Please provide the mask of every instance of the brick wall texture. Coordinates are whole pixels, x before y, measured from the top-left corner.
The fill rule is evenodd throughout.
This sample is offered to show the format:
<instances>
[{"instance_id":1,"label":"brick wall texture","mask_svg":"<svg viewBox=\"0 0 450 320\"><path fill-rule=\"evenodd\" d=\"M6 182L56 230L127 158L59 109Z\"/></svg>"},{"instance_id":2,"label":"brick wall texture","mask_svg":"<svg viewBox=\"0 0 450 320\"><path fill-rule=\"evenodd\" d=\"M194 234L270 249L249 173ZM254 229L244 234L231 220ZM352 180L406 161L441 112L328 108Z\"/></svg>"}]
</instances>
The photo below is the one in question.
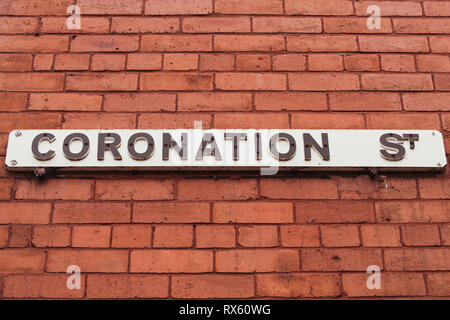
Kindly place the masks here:
<instances>
[{"instance_id":1,"label":"brick wall texture","mask_svg":"<svg viewBox=\"0 0 450 320\"><path fill-rule=\"evenodd\" d=\"M41 180L30 173L7 173L4 163L8 134L12 129L171 128L194 128L194 121L202 121L204 128L381 129L434 129L442 132L450 153L450 1L238 0L0 0L0 298L311 298L450 297L450 170L439 174L416 173L388 174L385 180L361 173L281 173L275 176L260 176L258 172L145 172L51 173ZM382 284L381 290L367 290L367 266L380 265ZM67 7L74 4L81 8L81 31L66 28ZM78 265L81 269L81 290L66 289L67 266ZM381 29L367 29L367 6L374 4L381 8Z\"/></svg>"}]
</instances>

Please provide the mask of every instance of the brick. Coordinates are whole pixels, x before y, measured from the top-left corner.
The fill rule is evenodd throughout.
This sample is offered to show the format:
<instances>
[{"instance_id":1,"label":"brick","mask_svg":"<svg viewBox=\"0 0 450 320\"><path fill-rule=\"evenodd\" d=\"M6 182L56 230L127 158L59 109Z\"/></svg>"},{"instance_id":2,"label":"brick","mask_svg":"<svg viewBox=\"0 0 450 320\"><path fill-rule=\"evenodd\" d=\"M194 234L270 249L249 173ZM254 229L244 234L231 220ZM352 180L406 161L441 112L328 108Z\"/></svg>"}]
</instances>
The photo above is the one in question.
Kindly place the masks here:
<instances>
[{"instance_id":1,"label":"brick","mask_svg":"<svg viewBox=\"0 0 450 320\"><path fill-rule=\"evenodd\" d=\"M68 275L48 275L50 274L32 275L10 275L4 278L4 297L13 298L56 298L79 299L83 298L85 285L85 276L80 276L81 283L80 290L69 290L67 287L67 281Z\"/></svg>"},{"instance_id":2,"label":"brick","mask_svg":"<svg viewBox=\"0 0 450 320\"><path fill-rule=\"evenodd\" d=\"M145 14L150 15L202 15L212 13L213 8L211 0L195 0L191 1L183 0L147 0L145 3Z\"/></svg>"},{"instance_id":3,"label":"brick","mask_svg":"<svg viewBox=\"0 0 450 320\"><path fill-rule=\"evenodd\" d=\"M60 114L47 113L43 114L43 113L4 113L0 115L0 132L10 132L10 131L18 128L25 129L40 129L44 127L48 129L53 129L60 128L61 118Z\"/></svg>"},{"instance_id":4,"label":"brick","mask_svg":"<svg viewBox=\"0 0 450 320\"><path fill-rule=\"evenodd\" d=\"M235 60L233 55L225 54L220 54L214 53L212 54L200 54L200 64L199 66L200 70L210 71L227 71L234 70L234 64L235 64L234 60Z\"/></svg>"},{"instance_id":5,"label":"brick","mask_svg":"<svg viewBox=\"0 0 450 320\"><path fill-rule=\"evenodd\" d=\"M163 65L164 70L194 70L198 69L198 63L199 59L197 54L165 54L164 57L164 67Z\"/></svg>"},{"instance_id":6,"label":"brick","mask_svg":"<svg viewBox=\"0 0 450 320\"><path fill-rule=\"evenodd\" d=\"M174 298L190 299L223 298L249 298L254 296L254 281L253 276L247 275L231 275L209 274L207 275L176 275L172 277L172 285L171 293Z\"/></svg>"},{"instance_id":7,"label":"brick","mask_svg":"<svg viewBox=\"0 0 450 320\"><path fill-rule=\"evenodd\" d=\"M450 51L450 37L446 36L431 36L430 39L430 43L431 51L434 53L449 53Z\"/></svg>"},{"instance_id":8,"label":"brick","mask_svg":"<svg viewBox=\"0 0 450 320\"><path fill-rule=\"evenodd\" d=\"M418 69L418 71L429 72L450 72L450 57L446 56L432 55L417 55L416 57Z\"/></svg>"},{"instance_id":9,"label":"brick","mask_svg":"<svg viewBox=\"0 0 450 320\"><path fill-rule=\"evenodd\" d=\"M361 74L361 83L362 89L367 90L392 91L426 91L433 90L433 84L432 80L431 75L427 74Z\"/></svg>"},{"instance_id":10,"label":"brick","mask_svg":"<svg viewBox=\"0 0 450 320\"><path fill-rule=\"evenodd\" d=\"M55 60L55 67L54 65L55 70L88 70L90 63L90 54L78 54L70 53L68 54L60 54L56 55Z\"/></svg>"},{"instance_id":11,"label":"brick","mask_svg":"<svg viewBox=\"0 0 450 320\"><path fill-rule=\"evenodd\" d=\"M122 299L145 298L168 298L169 283L169 279L167 276L159 275L131 275L127 274L115 275L109 274L107 275L96 274L88 276L88 283L86 296L91 299Z\"/></svg>"},{"instance_id":12,"label":"brick","mask_svg":"<svg viewBox=\"0 0 450 320\"><path fill-rule=\"evenodd\" d=\"M154 249L156 250L135 250L131 252L130 261L130 272L136 272L140 273L144 272L159 273L199 273L212 272L213 268L213 255L211 251L203 250L180 249L174 250Z\"/></svg>"},{"instance_id":13,"label":"brick","mask_svg":"<svg viewBox=\"0 0 450 320\"><path fill-rule=\"evenodd\" d=\"M242 73L222 73L216 74L215 83L217 89L222 90L286 90L286 76L282 74L268 73Z\"/></svg>"},{"instance_id":14,"label":"brick","mask_svg":"<svg viewBox=\"0 0 450 320\"><path fill-rule=\"evenodd\" d=\"M72 232L72 247L86 247L101 248L105 248L110 246L111 226L104 226L100 225L98 226L74 226Z\"/></svg>"},{"instance_id":15,"label":"brick","mask_svg":"<svg viewBox=\"0 0 450 320\"><path fill-rule=\"evenodd\" d=\"M141 14L142 10L142 0L106 0L108 1L100 0L79 0L76 4L80 7L82 14L105 15L113 15L117 14L124 15Z\"/></svg>"},{"instance_id":16,"label":"brick","mask_svg":"<svg viewBox=\"0 0 450 320\"><path fill-rule=\"evenodd\" d=\"M0 200L10 200L11 198L11 193L13 186L13 182L12 180L0 179Z\"/></svg>"},{"instance_id":17,"label":"brick","mask_svg":"<svg viewBox=\"0 0 450 320\"><path fill-rule=\"evenodd\" d=\"M338 182L338 189L342 199L412 199L417 198L416 181L412 179L391 178L386 180L377 181L366 175L361 175L355 178L347 178L343 177L337 178Z\"/></svg>"},{"instance_id":18,"label":"brick","mask_svg":"<svg viewBox=\"0 0 450 320\"><path fill-rule=\"evenodd\" d=\"M62 127L65 129L94 129L103 128L126 129L135 128L136 119L136 115L132 114L121 113L65 113Z\"/></svg>"},{"instance_id":19,"label":"brick","mask_svg":"<svg viewBox=\"0 0 450 320\"><path fill-rule=\"evenodd\" d=\"M2 45L0 52L62 52L67 50L69 46L69 40L68 36L53 35L35 36L6 35L2 35L0 38L0 42Z\"/></svg>"},{"instance_id":20,"label":"brick","mask_svg":"<svg viewBox=\"0 0 450 320\"><path fill-rule=\"evenodd\" d=\"M432 272L434 273L430 273L426 274L426 280L429 293L432 296L448 296L450 293L450 273L438 273Z\"/></svg>"},{"instance_id":21,"label":"brick","mask_svg":"<svg viewBox=\"0 0 450 320\"><path fill-rule=\"evenodd\" d=\"M183 51L212 51L212 37L209 35L142 35L141 50L144 51L166 51L170 52Z\"/></svg>"},{"instance_id":22,"label":"brick","mask_svg":"<svg viewBox=\"0 0 450 320\"><path fill-rule=\"evenodd\" d=\"M343 114L339 114L339 117L336 117L337 113L331 113L327 114L323 113L296 113L292 115L292 128L297 129L322 129L325 127L331 129L365 129L364 120L364 116L361 114L356 114L351 113Z\"/></svg>"},{"instance_id":23,"label":"brick","mask_svg":"<svg viewBox=\"0 0 450 320\"><path fill-rule=\"evenodd\" d=\"M78 265L83 272L110 273L122 273L127 272L128 266L128 252L125 250L91 249L64 249L62 250L50 250L48 253L48 258L46 268L46 272L66 272L67 267L71 265Z\"/></svg>"},{"instance_id":24,"label":"brick","mask_svg":"<svg viewBox=\"0 0 450 320\"><path fill-rule=\"evenodd\" d=\"M104 102L104 110L112 112L124 111L137 112L142 112L171 111L175 111L176 95L172 94L158 93L117 93L115 94L106 94Z\"/></svg>"},{"instance_id":25,"label":"brick","mask_svg":"<svg viewBox=\"0 0 450 320\"><path fill-rule=\"evenodd\" d=\"M339 286L340 282L338 275L332 274L313 274L303 273L299 274L295 273L291 273L287 274L258 274L256 277L257 288L256 295L262 297L273 297L296 298L304 297L308 298L329 297L336 297L340 295L340 290Z\"/></svg>"},{"instance_id":26,"label":"brick","mask_svg":"<svg viewBox=\"0 0 450 320\"><path fill-rule=\"evenodd\" d=\"M147 248L151 246L151 235L152 231L151 226L143 225L118 225L113 227L112 238L112 248Z\"/></svg>"},{"instance_id":27,"label":"brick","mask_svg":"<svg viewBox=\"0 0 450 320\"><path fill-rule=\"evenodd\" d=\"M378 111L401 110L401 104L400 95L396 93L382 92L344 92L340 93L329 93L331 110L348 111Z\"/></svg>"},{"instance_id":28,"label":"brick","mask_svg":"<svg viewBox=\"0 0 450 320\"><path fill-rule=\"evenodd\" d=\"M72 91L128 91L137 89L138 75L131 73L79 73L77 74L68 74L66 81L66 89Z\"/></svg>"},{"instance_id":29,"label":"brick","mask_svg":"<svg viewBox=\"0 0 450 320\"><path fill-rule=\"evenodd\" d=\"M236 272L242 273L263 272L290 272L299 270L299 259L297 250L289 249L248 249L244 250L232 250L216 251L216 271L229 273Z\"/></svg>"},{"instance_id":30,"label":"brick","mask_svg":"<svg viewBox=\"0 0 450 320\"><path fill-rule=\"evenodd\" d=\"M285 46L283 37L278 35L215 35L214 38L214 50L217 51L264 51L275 52L284 50Z\"/></svg>"},{"instance_id":31,"label":"brick","mask_svg":"<svg viewBox=\"0 0 450 320\"><path fill-rule=\"evenodd\" d=\"M327 17L323 19L324 25L324 31L327 33L355 33L359 34L370 33L392 33L391 20L383 17L381 20L380 29L369 29L367 26L367 18L363 18L351 17L348 18L344 17Z\"/></svg>"},{"instance_id":32,"label":"brick","mask_svg":"<svg viewBox=\"0 0 450 320\"><path fill-rule=\"evenodd\" d=\"M425 15L428 16L450 16L450 10L447 3L443 1L427 1L423 3Z\"/></svg>"},{"instance_id":33,"label":"brick","mask_svg":"<svg viewBox=\"0 0 450 320\"><path fill-rule=\"evenodd\" d=\"M62 91L64 84L64 74L46 73L0 73L0 90L7 91Z\"/></svg>"},{"instance_id":34,"label":"brick","mask_svg":"<svg viewBox=\"0 0 450 320\"><path fill-rule=\"evenodd\" d=\"M134 205L133 222L144 223L203 223L210 222L210 205L207 203L187 203L179 202L181 203L155 202L147 203L137 203Z\"/></svg>"},{"instance_id":35,"label":"brick","mask_svg":"<svg viewBox=\"0 0 450 320\"><path fill-rule=\"evenodd\" d=\"M361 228L362 241L362 245L366 247L397 247L401 246L400 239L400 234L397 226L389 225L362 225Z\"/></svg>"},{"instance_id":36,"label":"brick","mask_svg":"<svg viewBox=\"0 0 450 320\"><path fill-rule=\"evenodd\" d=\"M302 267L302 271L366 271L367 267L371 265L377 265L382 267L381 250L379 249L366 249L344 248L334 249L305 249L301 251Z\"/></svg>"},{"instance_id":37,"label":"brick","mask_svg":"<svg viewBox=\"0 0 450 320\"><path fill-rule=\"evenodd\" d=\"M322 24L320 18L308 18L300 17L302 18L292 17L254 17L253 20L253 32L270 33L280 33L278 32L287 33L322 33Z\"/></svg>"},{"instance_id":38,"label":"brick","mask_svg":"<svg viewBox=\"0 0 450 320\"><path fill-rule=\"evenodd\" d=\"M142 128L147 129L147 128L160 129L177 129L194 128L195 122L201 122L203 129L211 127L211 115L202 113L176 113L174 114L143 114L139 116L138 123L138 128Z\"/></svg>"},{"instance_id":39,"label":"brick","mask_svg":"<svg viewBox=\"0 0 450 320\"><path fill-rule=\"evenodd\" d=\"M178 18L158 17L132 17L129 16L125 17L112 17L111 32L114 33L174 33L179 31L180 27L179 20Z\"/></svg>"},{"instance_id":40,"label":"brick","mask_svg":"<svg viewBox=\"0 0 450 320\"><path fill-rule=\"evenodd\" d=\"M215 115L214 120L214 127L223 129L230 128L240 128L244 129L248 128L257 129L274 129L287 128L289 127L289 123L287 114L275 113L262 113L258 114L244 113L235 114L237 113L221 113Z\"/></svg>"},{"instance_id":41,"label":"brick","mask_svg":"<svg viewBox=\"0 0 450 320\"><path fill-rule=\"evenodd\" d=\"M128 55L127 66L127 70L162 70L162 54L147 54L135 53Z\"/></svg>"},{"instance_id":42,"label":"brick","mask_svg":"<svg viewBox=\"0 0 450 320\"><path fill-rule=\"evenodd\" d=\"M247 54L243 55L237 55L236 60L236 69L246 71L266 71L271 69L271 63L269 55L257 54Z\"/></svg>"},{"instance_id":43,"label":"brick","mask_svg":"<svg viewBox=\"0 0 450 320\"><path fill-rule=\"evenodd\" d=\"M445 270L449 270L450 262L450 250L446 248L404 248L400 249L386 249L384 252L385 270L400 271L424 271Z\"/></svg>"},{"instance_id":44,"label":"brick","mask_svg":"<svg viewBox=\"0 0 450 320\"><path fill-rule=\"evenodd\" d=\"M50 217L51 205L44 203L28 203L13 202L9 203L3 203L0 207L0 224L46 224L50 222Z\"/></svg>"},{"instance_id":45,"label":"brick","mask_svg":"<svg viewBox=\"0 0 450 320\"><path fill-rule=\"evenodd\" d=\"M353 11L352 1L344 0L336 1L331 4L325 0L306 0L302 1L290 0L285 0L286 12L288 14L315 15L351 15Z\"/></svg>"},{"instance_id":46,"label":"brick","mask_svg":"<svg viewBox=\"0 0 450 320\"><path fill-rule=\"evenodd\" d=\"M293 207L291 203L281 202L218 202L213 204L213 222L216 223L293 223Z\"/></svg>"},{"instance_id":47,"label":"brick","mask_svg":"<svg viewBox=\"0 0 450 320\"><path fill-rule=\"evenodd\" d=\"M407 225L401 226L402 238L405 246L440 246L440 241L438 227L437 225L419 225L413 224L415 225Z\"/></svg>"},{"instance_id":48,"label":"brick","mask_svg":"<svg viewBox=\"0 0 450 320\"><path fill-rule=\"evenodd\" d=\"M67 7L74 3L72 0L4 0L0 5L0 14L5 15L47 15L65 15L66 13Z\"/></svg>"},{"instance_id":49,"label":"brick","mask_svg":"<svg viewBox=\"0 0 450 320\"><path fill-rule=\"evenodd\" d=\"M437 130L440 126L439 120L436 114L411 113L407 114L379 113L372 113L368 114L367 121L367 127L370 129L410 129L412 130L424 129Z\"/></svg>"},{"instance_id":50,"label":"brick","mask_svg":"<svg viewBox=\"0 0 450 320\"><path fill-rule=\"evenodd\" d=\"M450 78L449 73L445 73L447 74L439 74L435 75L434 82L435 80L435 86L437 90L446 91L450 91Z\"/></svg>"},{"instance_id":51,"label":"brick","mask_svg":"<svg viewBox=\"0 0 450 320\"><path fill-rule=\"evenodd\" d=\"M194 93L187 92L178 94L178 110L181 111L247 111L251 110L252 104L252 93L217 92L211 93L196 92Z\"/></svg>"},{"instance_id":52,"label":"brick","mask_svg":"<svg viewBox=\"0 0 450 320\"><path fill-rule=\"evenodd\" d=\"M344 56L344 61L345 69L349 71L380 71L380 64L379 59L377 55L365 54L353 54Z\"/></svg>"},{"instance_id":53,"label":"brick","mask_svg":"<svg viewBox=\"0 0 450 320\"><path fill-rule=\"evenodd\" d=\"M343 67L342 56L333 54L314 54L308 56L308 67L309 71L342 71Z\"/></svg>"},{"instance_id":54,"label":"brick","mask_svg":"<svg viewBox=\"0 0 450 320\"><path fill-rule=\"evenodd\" d=\"M6 248L8 244L9 234L9 226L0 226L0 248Z\"/></svg>"},{"instance_id":55,"label":"brick","mask_svg":"<svg viewBox=\"0 0 450 320\"><path fill-rule=\"evenodd\" d=\"M428 34L446 34L450 33L450 25L448 19L424 18L402 18L398 19L393 19L394 30L398 33Z\"/></svg>"},{"instance_id":56,"label":"brick","mask_svg":"<svg viewBox=\"0 0 450 320\"><path fill-rule=\"evenodd\" d=\"M331 51L335 52L346 51L358 51L356 37L347 35L302 35L300 36L287 36L287 47L288 51L297 52L327 52Z\"/></svg>"},{"instance_id":57,"label":"brick","mask_svg":"<svg viewBox=\"0 0 450 320\"><path fill-rule=\"evenodd\" d=\"M172 180L150 180L140 181L138 185L135 180L109 180L98 180L96 183L96 199L103 200L166 200L173 199L174 195L174 188Z\"/></svg>"},{"instance_id":58,"label":"brick","mask_svg":"<svg viewBox=\"0 0 450 320\"><path fill-rule=\"evenodd\" d=\"M157 248L174 247L191 247L193 244L193 227L188 225L163 225L161 226L156 226L154 231L153 240L153 247Z\"/></svg>"},{"instance_id":59,"label":"brick","mask_svg":"<svg viewBox=\"0 0 450 320\"><path fill-rule=\"evenodd\" d=\"M214 12L224 14L283 14L283 0L268 0L263 2L256 0L238 1L240 0L215 0L215 8Z\"/></svg>"},{"instance_id":60,"label":"brick","mask_svg":"<svg viewBox=\"0 0 450 320\"><path fill-rule=\"evenodd\" d=\"M38 93L30 95L30 101L29 110L46 110L57 111L61 110L86 111L100 111L102 103L102 95L88 94L66 93Z\"/></svg>"},{"instance_id":61,"label":"brick","mask_svg":"<svg viewBox=\"0 0 450 320\"><path fill-rule=\"evenodd\" d=\"M429 49L427 40L425 37L417 36L359 36L360 48L362 52L405 52L409 53L414 52L429 52Z\"/></svg>"},{"instance_id":62,"label":"brick","mask_svg":"<svg viewBox=\"0 0 450 320\"><path fill-rule=\"evenodd\" d=\"M187 179L179 181L177 189L178 189L178 199L181 200L244 200L257 198L257 181L253 179L229 180L213 180L201 179L189 180Z\"/></svg>"},{"instance_id":63,"label":"brick","mask_svg":"<svg viewBox=\"0 0 450 320\"><path fill-rule=\"evenodd\" d=\"M136 51L139 46L139 36L117 35L80 35L71 41L71 51L78 52L89 52L93 51L98 52L113 52Z\"/></svg>"},{"instance_id":64,"label":"brick","mask_svg":"<svg viewBox=\"0 0 450 320\"><path fill-rule=\"evenodd\" d=\"M255 106L256 110L278 111L291 110L326 110L327 106L327 101L325 93L307 92L287 92L285 93L271 92L269 93L259 93L255 94Z\"/></svg>"},{"instance_id":65,"label":"brick","mask_svg":"<svg viewBox=\"0 0 450 320\"><path fill-rule=\"evenodd\" d=\"M89 223L125 223L130 222L131 210L130 204L124 203L90 203L86 202L80 203L72 203L69 202L65 203L56 203L53 214L53 223L74 223L78 224Z\"/></svg>"},{"instance_id":66,"label":"brick","mask_svg":"<svg viewBox=\"0 0 450 320\"><path fill-rule=\"evenodd\" d=\"M29 71L31 70L32 62L32 56L28 54L0 54L0 71Z\"/></svg>"},{"instance_id":67,"label":"brick","mask_svg":"<svg viewBox=\"0 0 450 320\"><path fill-rule=\"evenodd\" d=\"M31 242L31 230L32 230L31 226L27 225L15 225L11 226L10 234L9 247L14 248L20 248L29 247Z\"/></svg>"},{"instance_id":68,"label":"brick","mask_svg":"<svg viewBox=\"0 0 450 320\"><path fill-rule=\"evenodd\" d=\"M71 228L68 226L36 226L33 228L32 241L34 247L68 247L70 244L71 232Z\"/></svg>"},{"instance_id":69,"label":"brick","mask_svg":"<svg viewBox=\"0 0 450 320\"><path fill-rule=\"evenodd\" d=\"M337 186L333 180L327 179L261 179L260 182L261 196L271 199L338 199Z\"/></svg>"},{"instance_id":70,"label":"brick","mask_svg":"<svg viewBox=\"0 0 450 320\"><path fill-rule=\"evenodd\" d=\"M141 74L140 90L157 91L161 91L168 90L172 91L183 90L212 90L213 78L211 74L197 73L187 73L176 72L172 73L145 73Z\"/></svg>"},{"instance_id":71,"label":"brick","mask_svg":"<svg viewBox=\"0 0 450 320\"><path fill-rule=\"evenodd\" d=\"M42 24L40 28L40 32L45 33L58 33L63 34L67 33L74 34L103 33L109 33L110 25L110 20L105 17L86 17L82 10L82 18L81 29L71 29L67 28L67 17L42 17Z\"/></svg>"},{"instance_id":72,"label":"brick","mask_svg":"<svg viewBox=\"0 0 450 320\"><path fill-rule=\"evenodd\" d=\"M348 90L359 90L360 88L359 78L356 74L342 73L290 73L288 77L290 90L313 91L325 91Z\"/></svg>"},{"instance_id":73,"label":"brick","mask_svg":"<svg viewBox=\"0 0 450 320\"><path fill-rule=\"evenodd\" d=\"M392 201L387 202L377 202L375 205L377 221L387 223L407 223L411 222L422 223L430 223L449 222L450 220L448 214L450 206L448 202L442 201L410 201L406 202Z\"/></svg>"},{"instance_id":74,"label":"brick","mask_svg":"<svg viewBox=\"0 0 450 320\"><path fill-rule=\"evenodd\" d=\"M20 111L24 110L27 103L27 94L25 93L0 92L0 110L3 111Z\"/></svg>"},{"instance_id":75,"label":"brick","mask_svg":"<svg viewBox=\"0 0 450 320\"><path fill-rule=\"evenodd\" d=\"M421 198L426 199L450 199L450 179L423 178L419 180L419 187Z\"/></svg>"},{"instance_id":76,"label":"brick","mask_svg":"<svg viewBox=\"0 0 450 320\"><path fill-rule=\"evenodd\" d=\"M359 232L358 226L352 225L344 226L346 225L330 225L326 226L322 226L320 227L322 243L324 247L354 247L360 245Z\"/></svg>"},{"instance_id":77,"label":"brick","mask_svg":"<svg viewBox=\"0 0 450 320\"><path fill-rule=\"evenodd\" d=\"M380 7L383 16L422 16L422 8L420 3L416 1L362 1L355 3L356 14L362 16L368 16L367 9L370 5L376 5Z\"/></svg>"},{"instance_id":78,"label":"brick","mask_svg":"<svg viewBox=\"0 0 450 320\"><path fill-rule=\"evenodd\" d=\"M3 273L34 273L43 272L44 268L45 253L43 251L32 249L7 249L3 250L0 250L0 271Z\"/></svg>"},{"instance_id":79,"label":"brick","mask_svg":"<svg viewBox=\"0 0 450 320\"><path fill-rule=\"evenodd\" d=\"M257 225L253 226L243 226L239 227L238 232L239 237L238 242L242 247L276 247L278 244L278 235L277 226L273 225L268 225L260 226L262 225Z\"/></svg>"},{"instance_id":80,"label":"brick","mask_svg":"<svg viewBox=\"0 0 450 320\"><path fill-rule=\"evenodd\" d=\"M234 226L226 226L204 225L200 225L196 227L196 248L231 248L235 247L236 243L235 229Z\"/></svg>"},{"instance_id":81,"label":"brick","mask_svg":"<svg viewBox=\"0 0 450 320\"><path fill-rule=\"evenodd\" d=\"M93 55L92 62L92 67L91 65L92 70L101 71L116 71L125 70L126 56L122 54L97 54Z\"/></svg>"},{"instance_id":82,"label":"brick","mask_svg":"<svg viewBox=\"0 0 450 320\"><path fill-rule=\"evenodd\" d=\"M220 33L224 32L228 33L232 33L251 32L251 27L250 18L246 17L189 17L182 20L182 28L185 33Z\"/></svg>"},{"instance_id":83,"label":"brick","mask_svg":"<svg viewBox=\"0 0 450 320\"><path fill-rule=\"evenodd\" d=\"M284 247L319 247L320 245L319 227L315 226L295 225L283 225L280 227L281 239L281 245Z\"/></svg>"},{"instance_id":84,"label":"brick","mask_svg":"<svg viewBox=\"0 0 450 320\"><path fill-rule=\"evenodd\" d=\"M88 200L92 198L93 185L92 181L88 180L62 179L48 179L46 180L20 180L16 181L15 192L14 198L20 200L28 199L47 200L57 200L61 199L66 200Z\"/></svg>"},{"instance_id":85,"label":"brick","mask_svg":"<svg viewBox=\"0 0 450 320\"><path fill-rule=\"evenodd\" d=\"M274 71L306 71L306 57L301 54L282 54L280 55L276 55L272 56L272 66Z\"/></svg>"},{"instance_id":86,"label":"brick","mask_svg":"<svg viewBox=\"0 0 450 320\"><path fill-rule=\"evenodd\" d=\"M344 294L350 297L362 297L385 296L421 296L426 295L426 289L423 275L419 273L401 273L381 272L381 288L373 290L367 288L367 281L369 276L365 273L345 273L342 277Z\"/></svg>"},{"instance_id":87,"label":"brick","mask_svg":"<svg viewBox=\"0 0 450 320\"><path fill-rule=\"evenodd\" d=\"M396 72L415 72L415 63L413 55L404 55L381 55L381 67L383 71Z\"/></svg>"},{"instance_id":88,"label":"brick","mask_svg":"<svg viewBox=\"0 0 450 320\"><path fill-rule=\"evenodd\" d=\"M34 58L33 66L35 70L42 71L48 71L52 69L54 57L53 54L36 54Z\"/></svg>"}]
</instances>

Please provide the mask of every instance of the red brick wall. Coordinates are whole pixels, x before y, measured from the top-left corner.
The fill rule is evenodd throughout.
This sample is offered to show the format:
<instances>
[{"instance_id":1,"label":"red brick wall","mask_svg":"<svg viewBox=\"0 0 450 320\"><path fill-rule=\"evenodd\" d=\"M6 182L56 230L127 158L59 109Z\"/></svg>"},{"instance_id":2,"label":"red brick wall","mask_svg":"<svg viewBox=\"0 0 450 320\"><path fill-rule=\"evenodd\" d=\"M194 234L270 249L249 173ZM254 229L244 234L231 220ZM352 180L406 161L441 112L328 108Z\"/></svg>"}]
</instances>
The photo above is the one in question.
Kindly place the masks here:
<instances>
[{"instance_id":1,"label":"red brick wall","mask_svg":"<svg viewBox=\"0 0 450 320\"><path fill-rule=\"evenodd\" d=\"M205 128L433 129L443 131L450 152L450 1L375 1L381 7L382 29L370 31L366 26L366 7L375 2L337 0L1 0L0 7L0 293L1 298L255 298L264 297L291 298L408 297L450 297L450 174L388 174L385 181L362 174L302 174L282 173L271 178L251 172L239 173L54 173L39 181L30 174L8 173L3 165L8 132L14 129L51 128L192 128L199 119ZM66 29L67 6L77 3L81 8L82 30ZM82 290L66 289L67 266L78 265L82 273ZM367 290L367 266L381 266L382 289Z\"/></svg>"}]
</instances>

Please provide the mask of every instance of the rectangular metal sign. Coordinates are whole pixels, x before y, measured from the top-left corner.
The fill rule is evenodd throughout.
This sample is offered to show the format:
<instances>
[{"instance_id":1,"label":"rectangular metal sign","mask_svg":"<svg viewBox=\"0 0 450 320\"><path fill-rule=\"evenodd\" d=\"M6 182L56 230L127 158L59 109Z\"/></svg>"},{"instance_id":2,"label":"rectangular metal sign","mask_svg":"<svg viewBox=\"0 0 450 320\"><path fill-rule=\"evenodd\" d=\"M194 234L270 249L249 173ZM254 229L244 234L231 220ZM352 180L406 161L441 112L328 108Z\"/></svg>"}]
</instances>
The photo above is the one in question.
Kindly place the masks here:
<instances>
[{"instance_id":1,"label":"rectangular metal sign","mask_svg":"<svg viewBox=\"0 0 450 320\"><path fill-rule=\"evenodd\" d=\"M161 130L13 130L9 136L6 160L6 165L9 170L33 170L37 168L50 168L70 170L213 170L250 170L268 167L301 170L364 170L368 169L393 170L440 170L447 165L442 134L438 131L424 130L274 130L243 129L211 130L192 129Z\"/></svg>"}]
</instances>

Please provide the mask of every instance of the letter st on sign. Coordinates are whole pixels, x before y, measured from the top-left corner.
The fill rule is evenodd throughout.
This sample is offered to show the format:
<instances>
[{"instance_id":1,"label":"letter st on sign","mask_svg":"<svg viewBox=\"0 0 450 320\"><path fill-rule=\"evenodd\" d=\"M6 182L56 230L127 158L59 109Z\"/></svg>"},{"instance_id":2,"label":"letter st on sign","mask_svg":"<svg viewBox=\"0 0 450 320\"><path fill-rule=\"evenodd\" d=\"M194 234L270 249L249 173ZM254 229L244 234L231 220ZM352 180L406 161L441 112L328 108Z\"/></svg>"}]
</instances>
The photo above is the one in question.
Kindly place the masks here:
<instances>
[{"instance_id":1,"label":"letter st on sign","mask_svg":"<svg viewBox=\"0 0 450 320\"><path fill-rule=\"evenodd\" d=\"M437 131L421 130L269 130L243 129L211 130L191 129L161 130L15 130L10 133L5 163L9 170L33 170L37 168L52 168L62 170L249 170L267 167L294 170L365 170L369 169L390 170L440 170L447 165L442 134Z\"/></svg>"}]
</instances>

